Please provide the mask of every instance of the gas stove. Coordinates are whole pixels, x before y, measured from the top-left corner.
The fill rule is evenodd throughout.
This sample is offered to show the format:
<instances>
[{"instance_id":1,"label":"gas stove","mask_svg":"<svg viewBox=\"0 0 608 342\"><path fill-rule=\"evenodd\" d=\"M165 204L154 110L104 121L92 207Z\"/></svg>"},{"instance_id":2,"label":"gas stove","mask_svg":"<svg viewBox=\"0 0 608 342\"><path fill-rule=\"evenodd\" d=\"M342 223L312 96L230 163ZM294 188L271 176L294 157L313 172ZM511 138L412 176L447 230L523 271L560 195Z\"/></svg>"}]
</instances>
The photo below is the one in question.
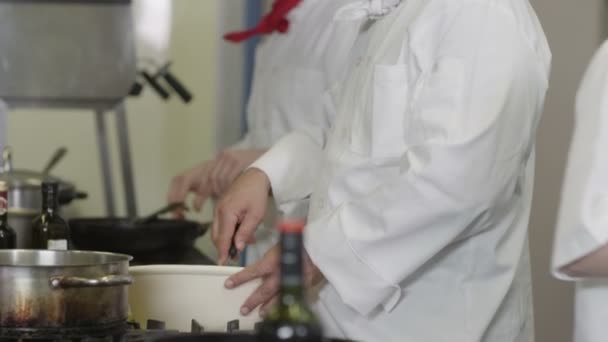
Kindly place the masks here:
<instances>
[{"instance_id":1,"label":"gas stove","mask_svg":"<svg viewBox=\"0 0 608 342\"><path fill-rule=\"evenodd\" d=\"M152 342L160 340L166 341L170 341L172 337L181 337L188 336L195 337L205 333L204 326L195 320L191 321L191 333L182 333L176 330L166 329L165 322L156 320L148 320L144 329L138 323L129 323L118 326L106 327L98 327L95 329L81 329L75 330L63 329L55 329L51 330L43 329L30 329L26 330L14 329L0 329L0 342ZM253 337L253 332L240 331L239 326L239 320L234 320L227 322L225 335L248 335Z\"/></svg>"}]
</instances>

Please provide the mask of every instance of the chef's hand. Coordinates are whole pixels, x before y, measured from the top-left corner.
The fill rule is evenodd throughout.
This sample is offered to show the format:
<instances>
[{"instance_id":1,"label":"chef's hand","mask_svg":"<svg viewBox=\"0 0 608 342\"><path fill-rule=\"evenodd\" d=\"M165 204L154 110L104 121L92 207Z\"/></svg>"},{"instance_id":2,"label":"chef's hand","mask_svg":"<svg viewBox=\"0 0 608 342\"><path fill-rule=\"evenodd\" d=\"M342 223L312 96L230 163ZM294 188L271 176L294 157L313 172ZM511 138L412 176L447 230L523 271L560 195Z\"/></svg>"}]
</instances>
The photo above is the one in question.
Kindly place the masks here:
<instances>
[{"instance_id":1,"label":"chef's hand","mask_svg":"<svg viewBox=\"0 0 608 342\"><path fill-rule=\"evenodd\" d=\"M221 265L225 264L229 256L229 251L234 237L234 242L238 251L242 252L247 242L252 240L257 226L261 223L264 218L269 200L270 186L269 180L265 173L259 169L251 168L246 171L240 176L236 180L222 196L216 206L214 214L212 234L212 239L218 251L218 263ZM234 233L238 224L238 232Z\"/></svg>"},{"instance_id":2,"label":"chef's hand","mask_svg":"<svg viewBox=\"0 0 608 342\"><path fill-rule=\"evenodd\" d=\"M209 160L201 163L189 169L174 177L170 185L167 197L168 203L173 203L184 202L190 192L194 193L195 195L193 206L196 211L200 211L202 208L205 201L211 194L211 188L209 185L209 173L212 169L215 161ZM183 211L177 211L173 214L180 219L184 217Z\"/></svg>"},{"instance_id":3,"label":"chef's hand","mask_svg":"<svg viewBox=\"0 0 608 342\"><path fill-rule=\"evenodd\" d=\"M270 308L276 303L279 292L280 284L280 249L278 243L268 251L263 258L254 264L235 274L228 278L225 284L225 288L232 289L258 278L262 278L262 285L251 295L250 295L241 308L241 314L246 315L261 305L260 314L265 315ZM304 289L311 288L319 284L324 278L322 274L319 270L312 262L305 249L303 253Z\"/></svg>"},{"instance_id":4,"label":"chef's hand","mask_svg":"<svg viewBox=\"0 0 608 342\"><path fill-rule=\"evenodd\" d=\"M222 195L227 189L243 171L261 156L266 150L252 149L243 149L241 150L224 150L217 156L210 171L209 182L214 195L218 197Z\"/></svg>"}]
</instances>

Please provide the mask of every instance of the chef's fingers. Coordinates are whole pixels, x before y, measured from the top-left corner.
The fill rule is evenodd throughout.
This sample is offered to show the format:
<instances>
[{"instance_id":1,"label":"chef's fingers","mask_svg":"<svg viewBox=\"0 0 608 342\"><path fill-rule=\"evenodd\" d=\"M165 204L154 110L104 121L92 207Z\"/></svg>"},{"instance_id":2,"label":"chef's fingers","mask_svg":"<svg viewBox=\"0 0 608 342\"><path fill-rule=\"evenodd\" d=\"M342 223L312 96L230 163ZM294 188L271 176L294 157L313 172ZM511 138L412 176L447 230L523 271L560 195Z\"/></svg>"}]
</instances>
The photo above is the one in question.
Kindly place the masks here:
<instances>
[{"instance_id":1,"label":"chef's fingers","mask_svg":"<svg viewBox=\"0 0 608 342\"><path fill-rule=\"evenodd\" d=\"M173 191L171 195L170 203L183 202L187 195L189 190L194 190L197 184L197 176L199 172L199 167L197 167L177 176L177 181L172 189Z\"/></svg>"},{"instance_id":2,"label":"chef's fingers","mask_svg":"<svg viewBox=\"0 0 608 342\"><path fill-rule=\"evenodd\" d=\"M222 170L226 168L226 161L221 159L217 159L215 164L213 168L210 172L209 183L210 189L214 195L219 196L220 193L218 191L220 179L222 176Z\"/></svg>"},{"instance_id":3,"label":"chef's fingers","mask_svg":"<svg viewBox=\"0 0 608 342\"><path fill-rule=\"evenodd\" d=\"M279 254L278 247L275 246L268 251L266 253L262 258L253 264L234 274L227 279L224 286L229 289L235 288L254 279L265 277L278 271L278 260Z\"/></svg>"},{"instance_id":4,"label":"chef's fingers","mask_svg":"<svg viewBox=\"0 0 608 342\"><path fill-rule=\"evenodd\" d=\"M217 191L218 195L220 195L227 191L233 182L235 178L234 174L238 175L238 171L239 166L237 162L232 162L231 164L227 165L225 169L222 170L222 174L218 182L217 187Z\"/></svg>"},{"instance_id":5,"label":"chef's fingers","mask_svg":"<svg viewBox=\"0 0 608 342\"><path fill-rule=\"evenodd\" d=\"M196 191L200 184L200 180L198 179L208 166L208 163L204 163L193 168L173 178L168 192L167 199L168 203L176 203L185 201L189 191ZM176 211L176 216L183 216L183 212Z\"/></svg>"},{"instance_id":6,"label":"chef's fingers","mask_svg":"<svg viewBox=\"0 0 608 342\"><path fill-rule=\"evenodd\" d=\"M210 173L206 172L201 175L202 178L198 187L195 192L196 193L195 198L193 203L193 207L197 213L201 211L206 200L210 197L212 193L210 185L209 174Z\"/></svg>"},{"instance_id":7,"label":"chef's fingers","mask_svg":"<svg viewBox=\"0 0 608 342\"><path fill-rule=\"evenodd\" d=\"M214 220L218 220L217 237L216 246L218 250L219 260L219 265L224 265L227 261L229 257L229 252L233 239L235 230L238 223L238 217L234 214L226 209L221 203L216 209L216 214Z\"/></svg>"},{"instance_id":8,"label":"chef's fingers","mask_svg":"<svg viewBox=\"0 0 608 342\"><path fill-rule=\"evenodd\" d=\"M314 274L317 269L315 265L313 264L312 260L308 254L307 250L303 250L302 257L303 274L305 283L308 284L312 282L314 275Z\"/></svg>"},{"instance_id":9,"label":"chef's fingers","mask_svg":"<svg viewBox=\"0 0 608 342\"><path fill-rule=\"evenodd\" d=\"M254 264L249 266L238 272L229 277L224 284L226 288L231 289L235 288L254 279L260 278L265 275L265 270L262 263L263 259Z\"/></svg>"},{"instance_id":10,"label":"chef's fingers","mask_svg":"<svg viewBox=\"0 0 608 342\"><path fill-rule=\"evenodd\" d=\"M260 309L260 317L265 318L270 310L276 306L277 306L279 299L279 298L276 294L272 299L264 304L263 305Z\"/></svg>"},{"instance_id":11,"label":"chef's fingers","mask_svg":"<svg viewBox=\"0 0 608 342\"><path fill-rule=\"evenodd\" d=\"M202 209L205 203L209 197L209 194L205 193L197 193L197 195L195 197L193 204L193 208L194 208L196 212L200 212Z\"/></svg>"},{"instance_id":12,"label":"chef's fingers","mask_svg":"<svg viewBox=\"0 0 608 342\"><path fill-rule=\"evenodd\" d=\"M176 198L177 197L176 192L176 188L180 185L177 183L181 182L181 177L179 180L176 176L172 181L169 187L169 189L167 195L167 203L176 203L175 197ZM183 219L184 217L183 209L179 208L175 209L171 213L174 219Z\"/></svg>"},{"instance_id":13,"label":"chef's fingers","mask_svg":"<svg viewBox=\"0 0 608 342\"><path fill-rule=\"evenodd\" d=\"M221 184L222 188L221 191L223 192L227 190L243 171L240 166L241 165L235 165L227 172L225 177L223 177L223 184Z\"/></svg>"},{"instance_id":14,"label":"chef's fingers","mask_svg":"<svg viewBox=\"0 0 608 342\"><path fill-rule=\"evenodd\" d=\"M257 239L254 234L254 236L250 237L248 241L247 240L247 245L252 245L257 243ZM234 258L237 259L239 258Z\"/></svg>"},{"instance_id":15,"label":"chef's fingers","mask_svg":"<svg viewBox=\"0 0 608 342\"><path fill-rule=\"evenodd\" d=\"M230 185L229 181L230 175L233 169L237 167L236 162L232 159L224 159L219 167L215 171L213 183L213 191L216 196L222 196L223 192L227 190L226 184Z\"/></svg>"},{"instance_id":16,"label":"chef's fingers","mask_svg":"<svg viewBox=\"0 0 608 342\"><path fill-rule=\"evenodd\" d=\"M215 217L212 222L211 239L214 245L217 249L218 242L219 230L219 223L217 219Z\"/></svg>"},{"instance_id":17,"label":"chef's fingers","mask_svg":"<svg viewBox=\"0 0 608 342\"><path fill-rule=\"evenodd\" d=\"M197 175L197 178L195 183L196 187L193 191L196 195L194 199L193 206L195 211L200 212L202 209L205 202L211 195L213 191L211 188L211 173L213 169L217 164L214 160L209 162L207 162Z\"/></svg>"},{"instance_id":18,"label":"chef's fingers","mask_svg":"<svg viewBox=\"0 0 608 342\"><path fill-rule=\"evenodd\" d=\"M182 175L175 176L171 181L167 195L167 202L170 203L174 203L178 201L179 196L178 194L182 192L182 191L185 175L181 174Z\"/></svg>"},{"instance_id":19,"label":"chef's fingers","mask_svg":"<svg viewBox=\"0 0 608 342\"><path fill-rule=\"evenodd\" d=\"M264 218L256 215L249 211L245 216L240 224L239 228L234 237L234 242L236 247L239 252L241 252L245 249L247 242L251 240L254 235L257 228L259 224Z\"/></svg>"},{"instance_id":20,"label":"chef's fingers","mask_svg":"<svg viewBox=\"0 0 608 342\"><path fill-rule=\"evenodd\" d=\"M176 209L172 214L174 218L178 220L182 220L186 217L183 209Z\"/></svg>"},{"instance_id":21,"label":"chef's fingers","mask_svg":"<svg viewBox=\"0 0 608 342\"><path fill-rule=\"evenodd\" d=\"M257 307L267 302L277 295L279 291L279 284L280 284L278 272L276 272L271 275L265 278L261 286L250 296L248 298L242 306L241 309L241 315L247 315Z\"/></svg>"}]
</instances>

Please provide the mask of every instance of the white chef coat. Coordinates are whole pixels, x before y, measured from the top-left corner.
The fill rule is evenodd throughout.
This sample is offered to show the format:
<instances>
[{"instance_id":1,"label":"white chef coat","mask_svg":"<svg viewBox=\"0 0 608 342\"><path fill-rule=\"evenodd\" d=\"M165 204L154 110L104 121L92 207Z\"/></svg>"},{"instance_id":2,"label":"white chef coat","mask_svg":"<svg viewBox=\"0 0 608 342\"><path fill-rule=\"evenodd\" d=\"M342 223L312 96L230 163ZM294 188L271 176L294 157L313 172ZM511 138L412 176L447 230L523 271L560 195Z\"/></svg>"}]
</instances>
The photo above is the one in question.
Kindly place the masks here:
<instances>
[{"instance_id":1,"label":"white chef coat","mask_svg":"<svg viewBox=\"0 0 608 342\"><path fill-rule=\"evenodd\" d=\"M287 16L290 22L289 30L286 34L276 33L264 37L256 51L254 74L251 93L248 103L247 114L248 132L238 145L247 148L269 148L280 138L297 128L318 136L317 127L327 125L329 112L323 110L322 96L329 87L343 77L346 70L345 63L350 52L350 47L357 35L339 36L348 41L340 43L335 41L338 37L335 32L337 28L333 21L336 10L356 0L327 1L323 0L305 0ZM332 54L325 53L331 49Z\"/></svg>"},{"instance_id":2,"label":"white chef coat","mask_svg":"<svg viewBox=\"0 0 608 342\"><path fill-rule=\"evenodd\" d=\"M346 70L346 61L356 34L347 30L346 35L340 33L340 25L332 21L337 9L356 0L305 0L289 14L290 28L286 34L276 33L265 37L256 52L255 67L251 95L248 102L247 113L248 131L245 137L232 148L268 149L280 138L293 130L305 131L319 142L323 135L317 128L328 126L331 119L328 111L324 111L322 97L326 90L339 79L343 78ZM247 263L255 262L276 242L275 223L276 214L275 209L271 208L266 218L264 227L258 230L257 243L248 248ZM295 201L287 205L283 205L281 209L289 216L305 216L307 212L307 201ZM325 54L330 48L333 54Z\"/></svg>"},{"instance_id":3,"label":"white chef coat","mask_svg":"<svg viewBox=\"0 0 608 342\"><path fill-rule=\"evenodd\" d=\"M406 0L382 19L373 17L362 26L352 25L366 47L353 56L355 66L335 96L336 119L324 146L317 145L308 135L296 132L284 138L253 165L267 173L278 201L312 194L305 243L308 253L327 279L316 304L328 334L362 341L437 342L528 342L534 340L527 232L532 194L534 166L534 139L548 85L551 54L543 31L528 0ZM339 14L356 18L358 12L351 7Z\"/></svg>"},{"instance_id":4,"label":"white chef coat","mask_svg":"<svg viewBox=\"0 0 608 342\"><path fill-rule=\"evenodd\" d=\"M596 55L586 74L577 97L575 128L563 190L553 254L552 269L556 277L567 280L573 280L559 270L565 266L592 252L608 243L608 167L608 154L606 150L608 143L608 90L608 43L605 43ZM576 293L576 307L575 342L605 342L608 335L606 324L608 320L608 279L585 279L577 282Z\"/></svg>"}]
</instances>

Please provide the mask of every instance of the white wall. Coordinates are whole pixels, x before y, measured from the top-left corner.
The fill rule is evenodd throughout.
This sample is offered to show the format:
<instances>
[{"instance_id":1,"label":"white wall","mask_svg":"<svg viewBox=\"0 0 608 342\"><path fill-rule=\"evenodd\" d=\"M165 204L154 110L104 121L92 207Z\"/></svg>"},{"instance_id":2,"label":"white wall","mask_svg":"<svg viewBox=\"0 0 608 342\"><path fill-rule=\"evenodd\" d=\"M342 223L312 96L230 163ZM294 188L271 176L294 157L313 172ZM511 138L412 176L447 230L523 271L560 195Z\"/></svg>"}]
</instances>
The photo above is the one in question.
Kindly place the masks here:
<instances>
[{"instance_id":1,"label":"white wall","mask_svg":"<svg viewBox=\"0 0 608 342\"><path fill-rule=\"evenodd\" d=\"M549 267L555 222L559 201L561 184L571 135L575 93L586 66L601 40L604 6L603 0L586 0L582 1L562 0L530 0L538 12L550 42L554 57L552 77L544 115L538 135L537 152L537 165L535 194L531 222L531 249L533 261L537 342L570 342L572 331L572 285L554 280L549 273Z\"/></svg>"}]
</instances>

